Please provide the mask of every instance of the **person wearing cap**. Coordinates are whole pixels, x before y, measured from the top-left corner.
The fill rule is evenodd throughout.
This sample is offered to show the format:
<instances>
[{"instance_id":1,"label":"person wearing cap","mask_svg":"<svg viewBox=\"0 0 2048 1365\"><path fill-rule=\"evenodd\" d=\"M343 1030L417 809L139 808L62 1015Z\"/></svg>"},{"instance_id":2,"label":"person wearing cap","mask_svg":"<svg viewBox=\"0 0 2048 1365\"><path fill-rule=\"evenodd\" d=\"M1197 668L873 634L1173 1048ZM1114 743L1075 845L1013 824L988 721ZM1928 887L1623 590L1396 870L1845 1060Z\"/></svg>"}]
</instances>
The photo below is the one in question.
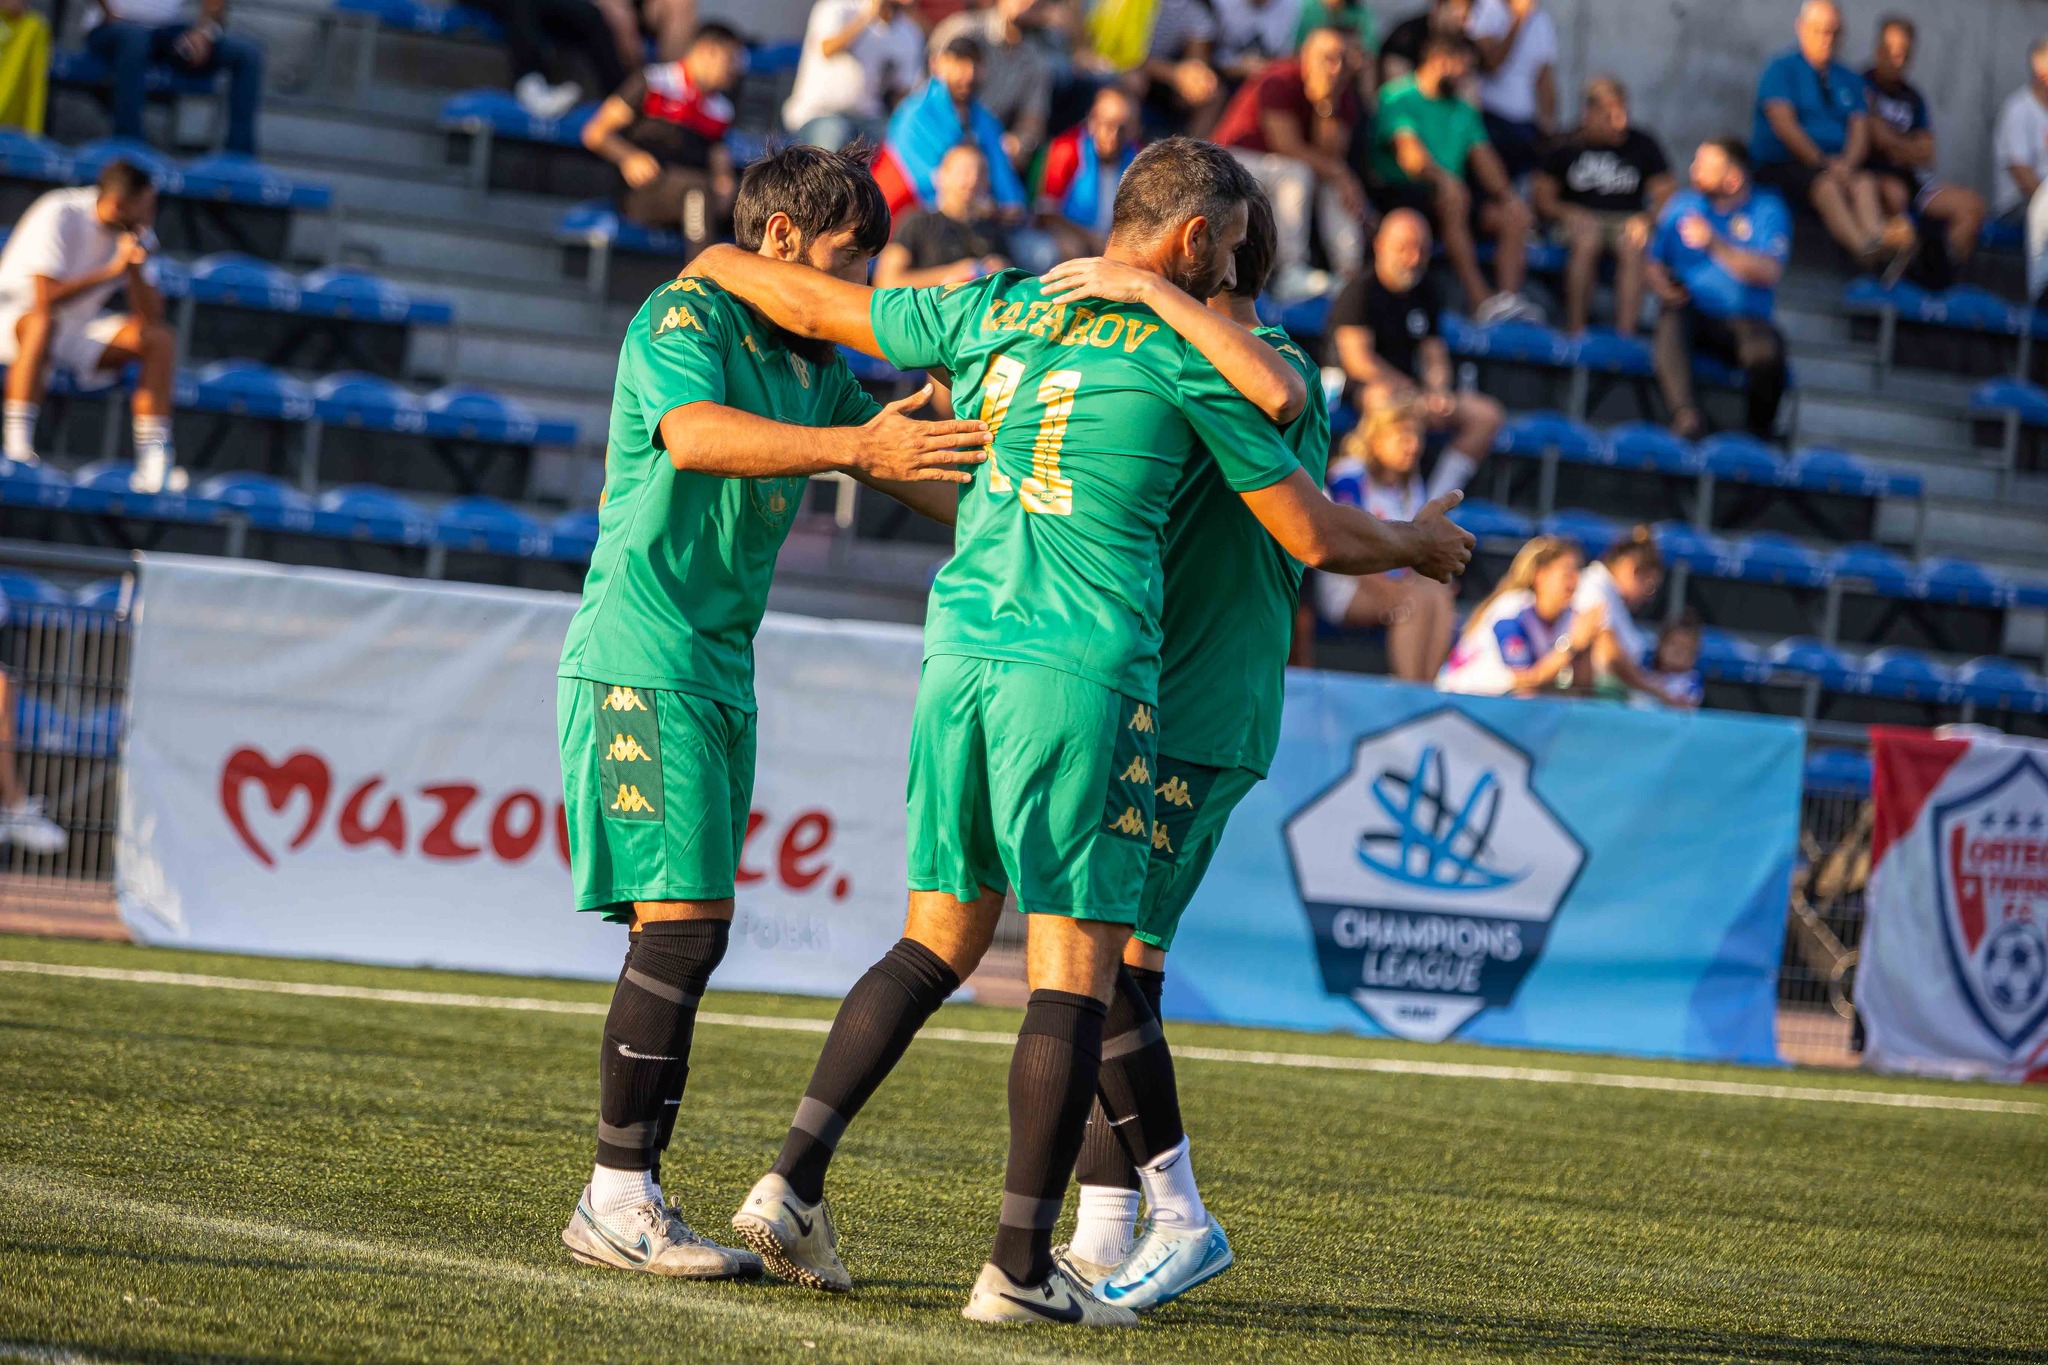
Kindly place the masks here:
<instances>
[{"instance_id":1,"label":"person wearing cap","mask_svg":"<svg viewBox=\"0 0 2048 1365\"><path fill-rule=\"evenodd\" d=\"M930 57L930 78L900 103L889 120L885 144L872 167L894 215L911 206L928 207L937 202L935 178L947 151L965 141L981 149L989 170L989 191L998 219L1010 224L1021 221L1027 205L1026 192L1007 154L1002 123L977 98L982 56L981 43L963 34Z\"/></svg>"}]
</instances>

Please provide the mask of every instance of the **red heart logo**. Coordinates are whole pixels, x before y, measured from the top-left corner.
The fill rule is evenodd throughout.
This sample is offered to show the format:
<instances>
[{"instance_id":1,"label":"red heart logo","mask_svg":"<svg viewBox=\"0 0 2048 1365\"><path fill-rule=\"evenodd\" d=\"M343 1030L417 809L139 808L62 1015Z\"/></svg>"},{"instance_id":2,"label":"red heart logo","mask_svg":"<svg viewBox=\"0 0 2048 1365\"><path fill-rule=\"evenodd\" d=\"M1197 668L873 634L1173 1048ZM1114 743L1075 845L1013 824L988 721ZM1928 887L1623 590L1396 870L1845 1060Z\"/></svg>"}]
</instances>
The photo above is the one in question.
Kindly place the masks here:
<instances>
[{"instance_id":1,"label":"red heart logo","mask_svg":"<svg viewBox=\"0 0 2048 1365\"><path fill-rule=\"evenodd\" d=\"M220 783L220 802L228 820L245 845L265 867L275 867L275 859L251 831L244 816L241 797L243 785L250 780L260 783L271 811L282 812L294 792L304 790L309 798L309 808L302 826L287 847L297 850L311 838L329 799L332 780L328 765L318 754L301 750L275 765L259 750L245 747L231 754L222 768Z\"/></svg>"}]
</instances>

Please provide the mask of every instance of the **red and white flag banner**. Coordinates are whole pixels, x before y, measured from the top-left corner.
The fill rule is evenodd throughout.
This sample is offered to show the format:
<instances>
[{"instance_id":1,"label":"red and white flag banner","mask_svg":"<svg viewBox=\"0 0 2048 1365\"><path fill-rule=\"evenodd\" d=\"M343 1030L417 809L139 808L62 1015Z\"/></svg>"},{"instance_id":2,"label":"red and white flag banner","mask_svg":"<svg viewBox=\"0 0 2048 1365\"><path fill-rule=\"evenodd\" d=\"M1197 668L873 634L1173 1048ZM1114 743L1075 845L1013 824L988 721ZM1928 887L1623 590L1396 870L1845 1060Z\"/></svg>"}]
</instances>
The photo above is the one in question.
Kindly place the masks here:
<instances>
[{"instance_id":1,"label":"red and white flag banner","mask_svg":"<svg viewBox=\"0 0 2048 1365\"><path fill-rule=\"evenodd\" d=\"M1855 997L1867 1031L1865 1063L1875 1069L2015 1081L2048 1081L2048 745L1982 732L1953 737L1879 726L1872 731L1874 823L1865 927Z\"/></svg>"}]
</instances>

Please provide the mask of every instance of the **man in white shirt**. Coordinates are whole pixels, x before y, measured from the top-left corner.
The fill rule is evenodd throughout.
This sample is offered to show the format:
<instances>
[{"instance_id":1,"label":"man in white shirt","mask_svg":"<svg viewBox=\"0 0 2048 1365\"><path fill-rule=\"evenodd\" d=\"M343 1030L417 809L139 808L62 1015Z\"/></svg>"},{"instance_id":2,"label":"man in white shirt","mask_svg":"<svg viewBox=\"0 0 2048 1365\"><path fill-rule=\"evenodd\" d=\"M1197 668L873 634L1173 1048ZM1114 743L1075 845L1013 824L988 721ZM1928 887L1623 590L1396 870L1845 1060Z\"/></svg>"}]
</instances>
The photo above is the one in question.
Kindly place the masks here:
<instances>
[{"instance_id":1,"label":"man in white shirt","mask_svg":"<svg viewBox=\"0 0 2048 1365\"><path fill-rule=\"evenodd\" d=\"M1557 109L1555 71L1560 47L1554 21L1537 0L1476 0L1467 28L1479 51L1480 102L1489 136L1511 179L1517 179L1535 169L1546 141L1555 130Z\"/></svg>"},{"instance_id":2,"label":"man in white shirt","mask_svg":"<svg viewBox=\"0 0 2048 1365\"><path fill-rule=\"evenodd\" d=\"M1995 134L1996 177L1995 213L2001 217L2016 214L2048 178L2048 36L2037 40L2030 51L2031 82L2010 95L1998 121Z\"/></svg>"},{"instance_id":3,"label":"man in white shirt","mask_svg":"<svg viewBox=\"0 0 2048 1365\"><path fill-rule=\"evenodd\" d=\"M50 373L61 368L85 386L110 384L125 365L139 362L142 372L132 400L136 491L153 493L184 486L184 471L176 469L171 436L171 396L176 357L174 334L166 324L151 257L157 193L146 171L117 159L103 167L96 186L49 191L34 202L18 221L0 257L0 363L7 364L4 413L5 459L22 464L38 463L33 434ZM126 291L128 313L101 311L117 290Z\"/></svg>"},{"instance_id":4,"label":"man in white shirt","mask_svg":"<svg viewBox=\"0 0 2048 1365\"><path fill-rule=\"evenodd\" d=\"M255 155L255 126L263 82L263 50L254 39L227 30L227 0L200 0L195 15L187 0L102 0L88 15L87 48L110 68L114 135L142 141L146 77L150 65L167 65L179 70L200 73L225 72L227 85L227 151Z\"/></svg>"},{"instance_id":5,"label":"man in white shirt","mask_svg":"<svg viewBox=\"0 0 2048 1365\"><path fill-rule=\"evenodd\" d=\"M878 144L884 134L890 104L924 79L926 62L924 35L901 0L818 0L809 17L793 89L783 108L784 125L803 143L837 150L859 137Z\"/></svg>"},{"instance_id":6,"label":"man in white shirt","mask_svg":"<svg viewBox=\"0 0 2048 1365\"><path fill-rule=\"evenodd\" d=\"M1254 79L1270 64L1295 54L1295 36L1300 23L1301 0L1214 0L1216 22L1215 65L1233 83Z\"/></svg>"}]
</instances>

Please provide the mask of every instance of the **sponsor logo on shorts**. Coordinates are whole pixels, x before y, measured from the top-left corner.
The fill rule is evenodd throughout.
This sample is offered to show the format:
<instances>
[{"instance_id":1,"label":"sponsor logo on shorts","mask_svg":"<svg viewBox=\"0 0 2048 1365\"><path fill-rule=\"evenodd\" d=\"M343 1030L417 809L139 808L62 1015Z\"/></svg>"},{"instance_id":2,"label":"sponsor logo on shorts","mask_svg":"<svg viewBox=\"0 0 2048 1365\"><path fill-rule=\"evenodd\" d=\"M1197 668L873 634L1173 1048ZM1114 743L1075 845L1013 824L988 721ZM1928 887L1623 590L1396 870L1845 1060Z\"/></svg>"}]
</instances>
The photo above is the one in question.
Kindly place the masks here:
<instances>
[{"instance_id":1,"label":"sponsor logo on shorts","mask_svg":"<svg viewBox=\"0 0 2048 1365\"><path fill-rule=\"evenodd\" d=\"M616 734L606 756L616 762L638 762L651 761L651 757L634 736L622 734Z\"/></svg>"},{"instance_id":2,"label":"sponsor logo on shorts","mask_svg":"<svg viewBox=\"0 0 2048 1365\"><path fill-rule=\"evenodd\" d=\"M1162 822L1155 820L1153 824L1151 843L1153 851L1172 855L1175 851L1171 843L1167 826Z\"/></svg>"},{"instance_id":3,"label":"sponsor logo on shorts","mask_svg":"<svg viewBox=\"0 0 2048 1365\"><path fill-rule=\"evenodd\" d=\"M1135 806L1130 806L1109 826L1112 830L1130 837L1147 837L1147 821Z\"/></svg>"},{"instance_id":4,"label":"sponsor logo on shorts","mask_svg":"<svg viewBox=\"0 0 2048 1365\"><path fill-rule=\"evenodd\" d=\"M1192 794L1185 780L1177 775L1171 775L1155 789L1155 795L1160 799L1174 806L1185 808L1194 805Z\"/></svg>"},{"instance_id":5,"label":"sponsor logo on shorts","mask_svg":"<svg viewBox=\"0 0 2048 1365\"><path fill-rule=\"evenodd\" d=\"M648 708L635 689L626 687L612 686L602 704L601 709L618 712L638 710L645 712Z\"/></svg>"},{"instance_id":6,"label":"sponsor logo on shorts","mask_svg":"<svg viewBox=\"0 0 2048 1365\"><path fill-rule=\"evenodd\" d=\"M1152 707L1138 703L1135 707L1127 728L1142 733L1153 733L1155 729L1155 721Z\"/></svg>"},{"instance_id":7,"label":"sponsor logo on shorts","mask_svg":"<svg viewBox=\"0 0 2048 1365\"><path fill-rule=\"evenodd\" d=\"M619 784L617 797L609 808L614 812L633 814L652 812L655 808L642 794L636 784Z\"/></svg>"},{"instance_id":8,"label":"sponsor logo on shorts","mask_svg":"<svg viewBox=\"0 0 2048 1365\"><path fill-rule=\"evenodd\" d=\"M1120 776L1119 781L1146 783L1151 782L1151 775L1145 761L1144 755L1135 755Z\"/></svg>"},{"instance_id":9,"label":"sponsor logo on shorts","mask_svg":"<svg viewBox=\"0 0 2048 1365\"><path fill-rule=\"evenodd\" d=\"M1440 1042L1487 1008L1506 1007L1541 953L1549 926L1587 859L1583 845L1533 788L1531 759L1521 749L1461 712L1445 708L1357 741L1349 771L1290 817L1285 833L1296 882L1313 931L1327 992L1345 997L1396 1037Z\"/></svg>"}]
</instances>

